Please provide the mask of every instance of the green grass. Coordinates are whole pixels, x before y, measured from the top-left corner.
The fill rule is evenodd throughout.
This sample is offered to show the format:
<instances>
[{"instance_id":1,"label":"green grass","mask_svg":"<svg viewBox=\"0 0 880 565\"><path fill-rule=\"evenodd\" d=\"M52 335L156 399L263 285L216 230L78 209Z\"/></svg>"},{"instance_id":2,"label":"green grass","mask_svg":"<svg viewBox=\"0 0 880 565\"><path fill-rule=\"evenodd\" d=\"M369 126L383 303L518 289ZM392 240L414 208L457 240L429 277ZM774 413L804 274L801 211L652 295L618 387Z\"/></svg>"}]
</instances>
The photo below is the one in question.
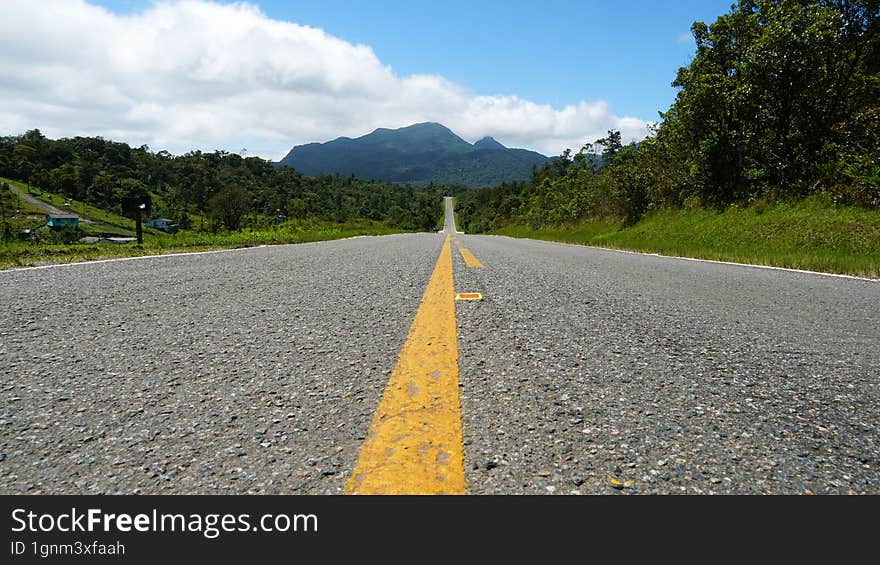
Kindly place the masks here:
<instances>
[{"instance_id":1,"label":"green grass","mask_svg":"<svg viewBox=\"0 0 880 565\"><path fill-rule=\"evenodd\" d=\"M38 208L32 205L23 199L17 198L15 199L14 209L10 212L15 213L22 215L37 215L44 216L45 212ZM1 178L0 182L2 182Z\"/></svg>"},{"instance_id":2,"label":"green grass","mask_svg":"<svg viewBox=\"0 0 880 565\"><path fill-rule=\"evenodd\" d=\"M90 234L95 233L121 235L130 235L134 233L135 227L134 220L118 215L77 200L67 198L62 195L32 187L29 195L63 210L106 225L102 226L87 228L88 224L80 223ZM8 179L0 178L0 182L5 182L27 193L27 186L23 183ZM44 211L35 208L22 201L23 205L26 205L31 213L45 215Z\"/></svg>"},{"instance_id":3,"label":"green grass","mask_svg":"<svg viewBox=\"0 0 880 565\"><path fill-rule=\"evenodd\" d=\"M794 203L759 203L746 207L733 206L722 212L700 209L668 209L653 211L634 226L622 227L620 223L598 222L538 230L523 226L509 226L492 232L497 234L669 255L875 277L880 276L880 210L869 210L857 207L835 207L819 196Z\"/></svg>"},{"instance_id":4,"label":"green grass","mask_svg":"<svg viewBox=\"0 0 880 565\"><path fill-rule=\"evenodd\" d=\"M438 221L437 227L439 230L443 230L445 226L446 216L445 212L446 210L445 199L441 199L441 208L442 210L441 215Z\"/></svg>"},{"instance_id":5,"label":"green grass","mask_svg":"<svg viewBox=\"0 0 880 565\"><path fill-rule=\"evenodd\" d=\"M75 200L67 199L60 195L46 192L42 192L38 195L32 195L53 205L64 210L98 222L130 230L135 230L135 225L134 220L108 212L100 208Z\"/></svg>"},{"instance_id":6,"label":"green grass","mask_svg":"<svg viewBox=\"0 0 880 565\"><path fill-rule=\"evenodd\" d=\"M135 229L130 230L102 224L93 224L81 223L80 227L85 234L89 236L125 237L135 237Z\"/></svg>"},{"instance_id":7,"label":"green grass","mask_svg":"<svg viewBox=\"0 0 880 565\"><path fill-rule=\"evenodd\" d=\"M382 223L368 220L354 220L343 224L314 220L292 220L283 224L237 231L212 233L204 231L186 230L172 235L145 227L143 244L58 244L46 242L0 241L0 269L102 259L196 251L321 241L363 235L382 235L401 232ZM67 199L61 195L32 189L32 196L62 209L99 223L79 223L79 229L85 236L134 236L135 221L78 201ZM37 209L22 209L22 213L31 213L40 217L18 217L8 220L13 230L45 228L44 212ZM19 182L0 178L0 182L5 181L27 193L27 186ZM200 217L190 215L194 225L205 224Z\"/></svg>"},{"instance_id":8,"label":"green grass","mask_svg":"<svg viewBox=\"0 0 880 565\"><path fill-rule=\"evenodd\" d=\"M15 267L77 262L100 259L164 254L180 252L251 247L265 245L299 243L330 240L362 235L382 235L401 232L383 224L367 220L352 221L342 224L308 220L288 222L280 226L259 230L243 230L236 232L207 233L188 231L183 231L176 234L145 235L144 245L128 244L56 244L25 242L0 242L0 270Z\"/></svg>"}]
</instances>

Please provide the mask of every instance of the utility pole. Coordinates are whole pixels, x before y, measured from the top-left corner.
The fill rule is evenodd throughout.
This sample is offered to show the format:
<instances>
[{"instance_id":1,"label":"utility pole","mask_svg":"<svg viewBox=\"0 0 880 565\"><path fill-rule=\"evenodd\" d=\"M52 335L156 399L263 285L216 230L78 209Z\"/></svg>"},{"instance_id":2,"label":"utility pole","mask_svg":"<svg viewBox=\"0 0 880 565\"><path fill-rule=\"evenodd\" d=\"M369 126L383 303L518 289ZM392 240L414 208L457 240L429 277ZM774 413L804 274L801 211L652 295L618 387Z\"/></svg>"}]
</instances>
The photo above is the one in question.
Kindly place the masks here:
<instances>
[{"instance_id":1,"label":"utility pole","mask_svg":"<svg viewBox=\"0 0 880 565\"><path fill-rule=\"evenodd\" d=\"M137 241L138 245L143 244L142 217L142 210L146 207L144 203L137 206L135 214L136 226L136 233Z\"/></svg>"}]
</instances>

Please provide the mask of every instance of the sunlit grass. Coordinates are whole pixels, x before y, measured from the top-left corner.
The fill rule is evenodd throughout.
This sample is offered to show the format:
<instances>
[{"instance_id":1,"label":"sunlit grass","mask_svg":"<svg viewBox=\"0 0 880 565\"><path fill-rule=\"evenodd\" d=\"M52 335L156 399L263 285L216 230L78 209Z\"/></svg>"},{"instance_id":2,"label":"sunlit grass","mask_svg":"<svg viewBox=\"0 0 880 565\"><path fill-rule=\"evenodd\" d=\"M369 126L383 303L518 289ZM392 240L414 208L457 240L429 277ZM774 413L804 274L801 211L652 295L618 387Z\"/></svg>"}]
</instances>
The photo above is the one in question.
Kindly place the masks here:
<instances>
[{"instance_id":1,"label":"sunlit grass","mask_svg":"<svg viewBox=\"0 0 880 565\"><path fill-rule=\"evenodd\" d=\"M181 252L322 241L364 235L382 235L407 231L391 228L381 222L366 220L354 220L340 224L326 221L309 219L294 220L259 228L245 228L234 232L198 230L185 230L172 234L144 228L144 244L82 243L65 244L25 241L0 241L0 269L111 258L163 254ZM135 225L133 220L60 195L32 188L32 196L65 210L101 223L80 223L79 228L84 236L113 236L134 237ZM44 219L21 218L10 221L14 230L35 229L45 225ZM26 184L1 178L22 191L27 192ZM205 219L192 215L194 225L205 225ZM21 212L44 215L46 213L29 207Z\"/></svg>"},{"instance_id":2,"label":"sunlit grass","mask_svg":"<svg viewBox=\"0 0 880 565\"><path fill-rule=\"evenodd\" d=\"M78 200L67 198L62 195L32 187L30 195L66 212L89 218L96 221L133 231L135 227L134 220L108 212L104 210ZM27 185L21 182L0 178L0 182L5 182L27 193ZM46 214L40 210L36 210L28 206L37 213Z\"/></svg>"},{"instance_id":3,"label":"sunlit grass","mask_svg":"<svg viewBox=\"0 0 880 565\"><path fill-rule=\"evenodd\" d=\"M536 230L525 226L510 226L492 232L497 234L678 256L876 277L880 276L880 211L854 207L834 207L818 196L796 203L758 203L745 207L732 206L725 211L669 209L653 211L635 226L627 227L611 222L590 222L579 225Z\"/></svg>"},{"instance_id":4,"label":"sunlit grass","mask_svg":"<svg viewBox=\"0 0 880 565\"><path fill-rule=\"evenodd\" d=\"M96 244L54 244L27 242L12 242L0 243L0 269L112 258L152 255L180 252L235 248L322 241L364 235L384 235L403 231L390 228L382 223L366 220L357 220L341 224L311 220L294 220L281 225L259 230L244 229L240 231L212 233L189 231L183 231L176 234L147 235L143 245L102 243Z\"/></svg>"}]
</instances>

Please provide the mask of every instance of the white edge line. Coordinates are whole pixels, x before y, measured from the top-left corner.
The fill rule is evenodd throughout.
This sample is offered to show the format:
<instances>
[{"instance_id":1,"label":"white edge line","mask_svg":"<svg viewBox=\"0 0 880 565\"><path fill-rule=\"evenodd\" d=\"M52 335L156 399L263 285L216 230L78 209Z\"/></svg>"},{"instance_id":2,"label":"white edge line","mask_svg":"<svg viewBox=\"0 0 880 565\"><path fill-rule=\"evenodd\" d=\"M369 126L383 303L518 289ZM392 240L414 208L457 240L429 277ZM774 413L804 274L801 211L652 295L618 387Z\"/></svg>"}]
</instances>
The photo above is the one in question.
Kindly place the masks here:
<instances>
[{"instance_id":1,"label":"white edge line","mask_svg":"<svg viewBox=\"0 0 880 565\"><path fill-rule=\"evenodd\" d=\"M142 260L169 257L174 257L232 252L237 251L243 251L267 247L265 244L259 246L192 252L158 254L116 258L91 260L87 261L78 261L46 265L21 267L11 267L0 272L14 272L76 266L81 265L89 265L103 263Z\"/></svg>"},{"instance_id":2,"label":"white edge line","mask_svg":"<svg viewBox=\"0 0 880 565\"><path fill-rule=\"evenodd\" d=\"M282 244L265 244L257 246L234 248L192 252L172 253L165 253L127 257L70 262L36 266L12 267L0 270L0 274L4 273L77 266L104 263L141 260L161 258L234 252L260 249L272 246L297 245L304 245L373 237L383 237L384 235L377 236L363 235L358 235L345 238L306 242ZM397 234L384 234L387 235L399 235Z\"/></svg>"},{"instance_id":3,"label":"white edge line","mask_svg":"<svg viewBox=\"0 0 880 565\"><path fill-rule=\"evenodd\" d=\"M835 273L830 273L763 265L742 263L677 256L618 249L546 240L541 240L529 238L515 238L510 236L496 235L490 237L501 237L511 239L525 239L537 242L548 243L614 252L672 259L677 259L687 261L708 263L761 269L783 271L789 272L855 280L877 283L880 283L880 278L874 278Z\"/></svg>"}]
</instances>

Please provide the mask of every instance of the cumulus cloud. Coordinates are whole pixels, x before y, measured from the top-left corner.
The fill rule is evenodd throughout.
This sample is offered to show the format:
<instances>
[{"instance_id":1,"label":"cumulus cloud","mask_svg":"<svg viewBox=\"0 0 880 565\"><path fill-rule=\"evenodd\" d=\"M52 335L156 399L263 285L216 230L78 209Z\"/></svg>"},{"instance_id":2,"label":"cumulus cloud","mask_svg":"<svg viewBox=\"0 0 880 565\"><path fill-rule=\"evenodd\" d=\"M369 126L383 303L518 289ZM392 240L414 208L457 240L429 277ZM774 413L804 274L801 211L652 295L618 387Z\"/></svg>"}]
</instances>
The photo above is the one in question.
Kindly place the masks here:
<instances>
[{"instance_id":1,"label":"cumulus cloud","mask_svg":"<svg viewBox=\"0 0 880 565\"><path fill-rule=\"evenodd\" d=\"M399 76L367 46L352 44L311 27L271 19L250 3L222 4L201 0L156 3L141 13L120 16L82 0L4 0L4 31L0 36L0 136L38 128L51 137L94 135L178 153L193 149L247 149L266 158L279 159L292 145L368 133L378 127L394 128L425 121L441 122L470 142L489 134L507 145L532 148L552 155L602 137L609 128L619 129L628 140L646 136L646 123L636 118L615 116L606 102L588 102L557 108L509 95L480 96L465 87L434 75Z\"/></svg>"}]
</instances>

